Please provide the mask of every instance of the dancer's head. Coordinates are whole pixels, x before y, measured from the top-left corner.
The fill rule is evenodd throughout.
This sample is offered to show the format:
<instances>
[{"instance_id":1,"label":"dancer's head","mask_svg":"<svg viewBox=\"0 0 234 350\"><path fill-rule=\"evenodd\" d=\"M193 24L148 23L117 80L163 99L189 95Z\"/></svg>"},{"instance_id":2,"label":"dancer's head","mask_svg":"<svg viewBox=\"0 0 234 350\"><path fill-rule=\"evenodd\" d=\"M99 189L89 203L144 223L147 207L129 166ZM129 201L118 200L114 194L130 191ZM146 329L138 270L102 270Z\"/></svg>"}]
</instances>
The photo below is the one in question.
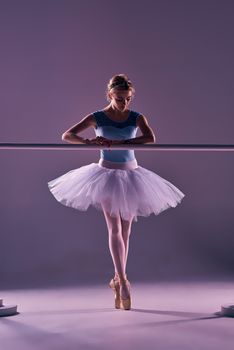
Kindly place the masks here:
<instances>
[{"instance_id":1,"label":"dancer's head","mask_svg":"<svg viewBox=\"0 0 234 350\"><path fill-rule=\"evenodd\" d=\"M127 108L134 96L135 90L131 82L125 74L117 74L119 75L115 75L110 79L108 84L106 93L107 99L115 109L122 111L126 108Z\"/></svg>"}]
</instances>

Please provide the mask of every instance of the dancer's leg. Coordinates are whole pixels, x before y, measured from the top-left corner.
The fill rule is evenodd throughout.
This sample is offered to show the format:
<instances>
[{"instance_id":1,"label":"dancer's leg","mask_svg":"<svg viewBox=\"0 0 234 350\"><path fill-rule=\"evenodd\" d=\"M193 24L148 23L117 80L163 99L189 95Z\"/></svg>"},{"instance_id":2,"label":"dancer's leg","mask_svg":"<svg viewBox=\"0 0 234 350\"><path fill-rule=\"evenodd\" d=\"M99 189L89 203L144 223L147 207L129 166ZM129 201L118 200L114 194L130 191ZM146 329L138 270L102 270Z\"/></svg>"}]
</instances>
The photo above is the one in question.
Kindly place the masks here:
<instances>
[{"instance_id":1,"label":"dancer's leg","mask_svg":"<svg viewBox=\"0 0 234 350\"><path fill-rule=\"evenodd\" d=\"M108 209L108 205L106 202L102 204L103 211L106 221L108 230L109 246L115 269L115 270L119 275L124 277L125 275L125 247L123 239L121 232L121 220L119 215L116 217L111 217L109 212Z\"/></svg>"},{"instance_id":2,"label":"dancer's leg","mask_svg":"<svg viewBox=\"0 0 234 350\"><path fill-rule=\"evenodd\" d=\"M108 206L105 202L105 204L102 204L103 211L106 221L108 229L109 239L109 247L113 261L116 273L118 273L119 277L124 280L125 274L125 247L122 235L121 228L121 219L119 215L116 217L111 217L108 210ZM125 298L130 294L126 285L123 285L121 289L121 296Z\"/></svg>"},{"instance_id":3,"label":"dancer's leg","mask_svg":"<svg viewBox=\"0 0 234 350\"><path fill-rule=\"evenodd\" d=\"M129 247L129 238L131 233L131 229L133 218L133 217L129 220L124 220L121 216L121 218L122 236L124 241L125 249L125 269L126 271L127 262Z\"/></svg>"}]
</instances>

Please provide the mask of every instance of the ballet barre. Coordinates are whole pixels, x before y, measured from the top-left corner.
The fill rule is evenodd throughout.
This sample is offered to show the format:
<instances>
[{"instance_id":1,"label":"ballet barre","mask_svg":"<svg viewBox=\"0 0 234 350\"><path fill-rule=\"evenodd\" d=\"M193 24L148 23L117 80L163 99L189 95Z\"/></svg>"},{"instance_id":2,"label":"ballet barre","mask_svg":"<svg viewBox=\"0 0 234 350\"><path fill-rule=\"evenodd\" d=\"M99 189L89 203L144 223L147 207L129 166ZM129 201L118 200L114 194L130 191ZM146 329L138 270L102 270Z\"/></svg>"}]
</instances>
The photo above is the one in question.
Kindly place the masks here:
<instances>
[{"instance_id":1,"label":"ballet barre","mask_svg":"<svg viewBox=\"0 0 234 350\"><path fill-rule=\"evenodd\" d=\"M12 149L27 149L34 150L32 149L45 150L98 150L102 149L113 150L124 150L128 149L144 151L226 151L234 151L234 144L126 144L120 145L114 144L109 147L106 145L99 145L77 144L68 144L46 143L14 143L0 143L0 150L5 149L9 150Z\"/></svg>"},{"instance_id":2,"label":"ballet barre","mask_svg":"<svg viewBox=\"0 0 234 350\"><path fill-rule=\"evenodd\" d=\"M23 143L10 142L6 143L0 143L0 150L12 150L27 149L31 150L35 149L40 150L99 150L104 149L111 150L113 149L118 150L122 150L131 149L143 151L226 151L234 151L234 144L126 144L120 145L114 144L109 147L106 145L99 145L77 144L38 143ZM12 305L4 306L0 298L0 316L8 316L17 314L17 305ZM221 306L221 312L219 312L220 316L234 317L234 304L226 304Z\"/></svg>"}]
</instances>

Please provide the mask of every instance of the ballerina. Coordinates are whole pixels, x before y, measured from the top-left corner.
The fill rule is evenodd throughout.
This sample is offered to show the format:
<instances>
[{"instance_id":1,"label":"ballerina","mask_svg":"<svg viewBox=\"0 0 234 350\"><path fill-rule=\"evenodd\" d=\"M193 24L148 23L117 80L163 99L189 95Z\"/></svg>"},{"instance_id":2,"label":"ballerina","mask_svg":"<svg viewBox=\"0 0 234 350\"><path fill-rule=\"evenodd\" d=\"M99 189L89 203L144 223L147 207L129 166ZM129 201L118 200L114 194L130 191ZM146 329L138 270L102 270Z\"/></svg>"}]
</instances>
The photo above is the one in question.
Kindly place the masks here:
<instances>
[{"instance_id":1,"label":"ballerina","mask_svg":"<svg viewBox=\"0 0 234 350\"><path fill-rule=\"evenodd\" d=\"M124 73L112 76L107 86L106 96L109 104L102 109L94 111L86 116L79 122L63 133L62 140L72 143L106 145L108 149L101 149L99 162L86 165L72 170L48 182L49 189L55 198L62 204L85 212L90 205L103 212L107 225L109 241L109 247L115 271L114 277L110 280L109 285L114 291L116 309L131 310L131 285L126 273L126 269L129 246L129 238L133 221L137 222L137 216L147 217L153 213L157 215L163 211L180 203L185 195L174 185L154 172L139 165L135 157L134 150L111 150L111 144L138 144L155 143L155 135L144 114L128 109L136 91L132 83ZM79 133L90 127L94 129L96 137L92 139L82 138ZM138 126L143 134L135 138Z\"/></svg>"}]
</instances>

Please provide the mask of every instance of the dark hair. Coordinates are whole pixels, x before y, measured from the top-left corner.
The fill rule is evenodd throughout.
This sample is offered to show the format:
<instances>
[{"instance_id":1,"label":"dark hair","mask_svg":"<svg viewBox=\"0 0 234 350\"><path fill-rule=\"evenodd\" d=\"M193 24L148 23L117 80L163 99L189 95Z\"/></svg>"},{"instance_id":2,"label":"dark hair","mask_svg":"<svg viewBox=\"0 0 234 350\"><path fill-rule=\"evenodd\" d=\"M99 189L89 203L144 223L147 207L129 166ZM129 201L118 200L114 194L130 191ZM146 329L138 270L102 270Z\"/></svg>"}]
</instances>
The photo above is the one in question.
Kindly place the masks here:
<instances>
[{"instance_id":1,"label":"dark hair","mask_svg":"<svg viewBox=\"0 0 234 350\"><path fill-rule=\"evenodd\" d=\"M107 84L106 96L108 101L110 101L108 94L112 89L121 90L131 90L133 95L135 92L135 90L133 86L131 81L129 79L125 74L117 74L119 75L114 75L109 81L108 86Z\"/></svg>"}]
</instances>

